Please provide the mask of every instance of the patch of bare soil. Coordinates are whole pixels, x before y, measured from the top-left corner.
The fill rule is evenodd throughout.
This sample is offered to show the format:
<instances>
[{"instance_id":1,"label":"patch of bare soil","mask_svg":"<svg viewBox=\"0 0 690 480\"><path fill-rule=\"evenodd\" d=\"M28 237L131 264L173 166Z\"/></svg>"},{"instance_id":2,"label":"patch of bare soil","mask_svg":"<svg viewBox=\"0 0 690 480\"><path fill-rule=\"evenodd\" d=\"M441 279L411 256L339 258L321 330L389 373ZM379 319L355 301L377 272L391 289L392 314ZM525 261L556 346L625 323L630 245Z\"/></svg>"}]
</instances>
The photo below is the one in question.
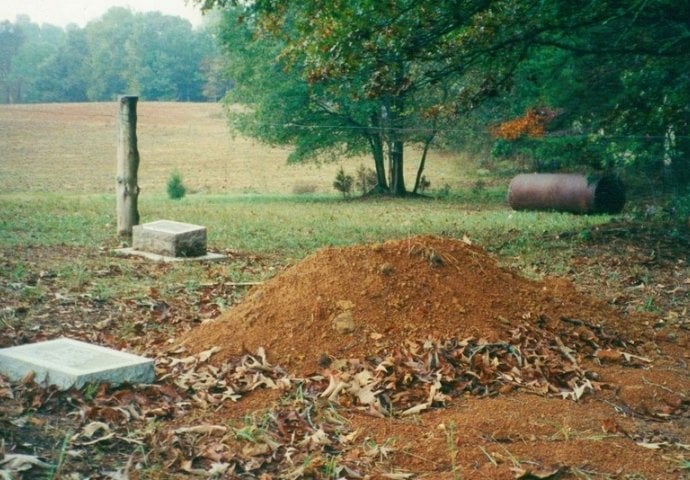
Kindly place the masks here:
<instances>
[{"instance_id":1,"label":"patch of bare soil","mask_svg":"<svg viewBox=\"0 0 690 480\"><path fill-rule=\"evenodd\" d=\"M218 346L223 348L216 358L220 361L263 346L273 359L303 375L319 371L318 361L327 358L360 358L411 339L472 337L489 343L505 340L509 332L523 324L536 325L548 331L558 332L593 325L630 337L633 341L652 333L641 322L624 319L604 303L582 294L568 281L556 279L539 282L531 281L497 266L495 261L481 249L456 240L430 237L417 237L383 244L321 250L255 291L237 308L196 330L184 341L198 350Z\"/></svg>"},{"instance_id":2,"label":"patch of bare soil","mask_svg":"<svg viewBox=\"0 0 690 480\"><path fill-rule=\"evenodd\" d=\"M531 281L501 267L482 249L451 238L417 237L380 244L321 250L251 291L240 303L219 315L217 298L237 295L217 267L209 265L197 288L165 288L154 282L175 267L91 255L101 274L116 279L136 272L137 279L153 283L144 297L99 299L66 287L50 265L60 252L2 252L3 269L19 277L17 264L31 265L19 281L7 274L1 277L3 346L66 334L115 347L124 347L156 358L157 380L154 385L111 387L105 385L59 393L26 381L11 383L0 378L0 437L4 442L0 471L19 477L100 478L408 478L548 478L685 479L690 471L690 391L687 302L690 277L683 251L654 232L629 237L597 230L574 259L568 277ZM261 270L261 261L238 255L231 259ZM45 293L39 299L32 294L31 281ZM85 253L64 250L66 258Z\"/></svg>"},{"instance_id":3,"label":"patch of bare soil","mask_svg":"<svg viewBox=\"0 0 690 480\"><path fill-rule=\"evenodd\" d=\"M659 342L651 315L623 314L604 302L581 293L567 280L530 281L500 267L481 249L453 239L420 237L381 244L321 250L254 291L241 305L184 336L182 344L197 352L219 347L212 360L216 365L265 347L269 363L280 364L294 375L319 383L319 395L350 408L351 428L379 446L393 440L395 454L387 461L392 468L419 475L432 474L434 478L481 475L490 478L554 478L558 476L639 474L649 478L672 478L680 474L679 463L668 450L688 448L688 411L690 386L684 360L666 355L667 342ZM687 346L685 336L675 344Z\"/></svg>"}]
</instances>

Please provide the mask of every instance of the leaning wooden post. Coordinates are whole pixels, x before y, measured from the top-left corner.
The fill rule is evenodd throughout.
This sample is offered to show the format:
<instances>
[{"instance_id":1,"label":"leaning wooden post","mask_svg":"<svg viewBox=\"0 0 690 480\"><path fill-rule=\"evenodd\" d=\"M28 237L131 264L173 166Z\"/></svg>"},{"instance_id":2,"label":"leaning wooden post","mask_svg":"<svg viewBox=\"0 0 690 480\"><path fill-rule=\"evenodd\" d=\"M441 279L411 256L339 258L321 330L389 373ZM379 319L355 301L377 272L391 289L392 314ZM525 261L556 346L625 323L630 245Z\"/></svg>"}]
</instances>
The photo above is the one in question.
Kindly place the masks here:
<instances>
[{"instance_id":1,"label":"leaning wooden post","mask_svg":"<svg viewBox=\"0 0 690 480\"><path fill-rule=\"evenodd\" d=\"M121 96L118 98L119 104L119 116L118 120L119 128L117 152L117 175L116 179L117 215L117 224L118 236L131 238L133 226L139 223L138 203L137 205L139 191L138 180L139 153L137 145L136 124L137 118L136 109L138 97L134 96Z\"/></svg>"}]
</instances>

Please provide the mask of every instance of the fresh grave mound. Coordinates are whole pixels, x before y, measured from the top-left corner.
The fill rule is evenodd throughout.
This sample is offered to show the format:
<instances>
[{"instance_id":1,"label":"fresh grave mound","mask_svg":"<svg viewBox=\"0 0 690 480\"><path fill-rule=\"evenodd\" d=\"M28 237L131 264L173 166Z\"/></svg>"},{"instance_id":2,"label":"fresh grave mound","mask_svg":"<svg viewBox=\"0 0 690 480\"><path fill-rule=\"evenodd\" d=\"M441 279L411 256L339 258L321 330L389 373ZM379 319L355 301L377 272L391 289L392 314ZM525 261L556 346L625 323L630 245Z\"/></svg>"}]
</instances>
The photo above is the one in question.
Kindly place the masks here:
<instances>
[{"instance_id":1,"label":"fresh grave mound","mask_svg":"<svg viewBox=\"0 0 690 480\"><path fill-rule=\"evenodd\" d=\"M423 236L371 245L322 249L254 290L241 304L217 318L200 326L182 339L182 344L195 352L221 347L212 360L216 365L264 346L271 363L278 364L297 375L308 375L318 372L333 359L363 359L412 340L435 339L475 339L463 347L504 342L516 334L526 336L525 325L547 332L569 331L568 335L582 335L583 341L605 332L632 332L632 328L603 303L583 296L565 281L531 281L497 265L496 261L480 248L455 239Z\"/></svg>"}]
</instances>

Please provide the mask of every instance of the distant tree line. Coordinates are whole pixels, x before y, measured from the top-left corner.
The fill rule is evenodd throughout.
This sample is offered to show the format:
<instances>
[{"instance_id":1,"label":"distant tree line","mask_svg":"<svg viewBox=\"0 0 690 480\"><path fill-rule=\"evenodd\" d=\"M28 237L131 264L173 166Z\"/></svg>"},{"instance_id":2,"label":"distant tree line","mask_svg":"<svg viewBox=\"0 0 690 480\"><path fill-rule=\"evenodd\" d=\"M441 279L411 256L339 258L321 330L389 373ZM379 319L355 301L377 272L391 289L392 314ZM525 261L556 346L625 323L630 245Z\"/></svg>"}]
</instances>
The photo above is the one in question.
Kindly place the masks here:
<instances>
[{"instance_id":1,"label":"distant tree line","mask_svg":"<svg viewBox=\"0 0 690 480\"><path fill-rule=\"evenodd\" d=\"M221 60L217 53L211 32L206 28L194 29L190 22L178 17L164 15L158 12L136 13L124 8L114 7L98 19L89 23L83 28L73 25L63 28L47 24L39 25L32 22L28 16L20 16L13 22L0 22L0 103L80 102L89 101L109 101L124 93L137 95L147 100L190 101L216 100L223 96L228 85L222 76Z\"/></svg>"}]
</instances>

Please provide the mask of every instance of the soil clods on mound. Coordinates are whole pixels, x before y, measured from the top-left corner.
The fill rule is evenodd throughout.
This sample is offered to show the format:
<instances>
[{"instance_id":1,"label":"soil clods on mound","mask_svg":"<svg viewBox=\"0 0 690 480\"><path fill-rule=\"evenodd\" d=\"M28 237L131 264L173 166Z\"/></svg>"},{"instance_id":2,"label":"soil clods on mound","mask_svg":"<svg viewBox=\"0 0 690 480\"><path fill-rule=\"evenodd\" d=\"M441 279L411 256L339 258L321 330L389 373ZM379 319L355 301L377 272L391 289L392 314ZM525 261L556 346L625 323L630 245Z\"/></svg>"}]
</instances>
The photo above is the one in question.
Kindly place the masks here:
<instances>
[{"instance_id":1,"label":"soil clods on mound","mask_svg":"<svg viewBox=\"0 0 690 480\"><path fill-rule=\"evenodd\" d=\"M259 465L282 472L317 452L336 458L348 478L361 478L366 471L373 478L411 478L417 474L431 478L618 478L629 473L636 478L679 478L686 461L682 451L689 443L690 380L685 370L657 350L643 318L624 317L604 303L582 294L565 280L531 281L501 267L481 249L462 241L435 237L415 237L381 244L322 249L254 290L240 305L185 335L177 350L196 354L177 365L197 365L182 376L203 400L217 406L214 414L221 418L257 413L269 422L261 424L268 438ZM268 413L262 413L263 386L286 392ZM290 445L291 456L276 454L275 443ZM220 407L224 397L240 400L230 407ZM245 472L257 460L242 459Z\"/></svg>"},{"instance_id":2,"label":"soil clods on mound","mask_svg":"<svg viewBox=\"0 0 690 480\"><path fill-rule=\"evenodd\" d=\"M498 266L493 258L479 248L458 240L435 237L413 237L379 244L320 250L252 292L243 303L213 321L207 322L184 338L183 343L194 351L222 348L213 361L222 362L247 351L254 352L259 347L265 347L270 360L299 375L313 374L335 358L363 358L413 339L473 339L486 343L505 341L515 329L526 324L557 333L566 330L585 341L599 333L591 330L634 333L633 338L640 334L605 304L583 296L565 281L538 282L529 280ZM610 336L609 340L623 342L619 337Z\"/></svg>"}]
</instances>

